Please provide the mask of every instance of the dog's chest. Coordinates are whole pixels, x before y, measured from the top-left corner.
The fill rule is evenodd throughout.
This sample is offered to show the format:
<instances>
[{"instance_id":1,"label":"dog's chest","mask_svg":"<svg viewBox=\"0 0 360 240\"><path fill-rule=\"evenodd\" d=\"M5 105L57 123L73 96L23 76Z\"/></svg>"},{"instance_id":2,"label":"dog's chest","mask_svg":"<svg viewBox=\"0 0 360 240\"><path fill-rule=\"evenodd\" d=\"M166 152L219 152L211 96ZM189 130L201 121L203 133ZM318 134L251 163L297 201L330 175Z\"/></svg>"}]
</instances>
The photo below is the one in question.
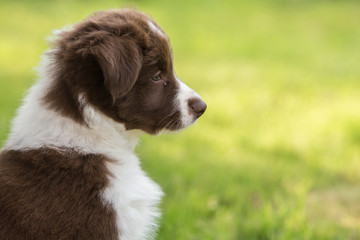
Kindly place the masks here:
<instances>
[{"instance_id":1,"label":"dog's chest","mask_svg":"<svg viewBox=\"0 0 360 240\"><path fill-rule=\"evenodd\" d=\"M119 235L119 239L124 240L134 240L153 239L157 226L157 221L160 216L158 205L163 194L159 186L148 177L142 170L136 157L134 155L127 158L127 163L109 163L108 166L112 176L109 176L109 185L103 193L103 197L106 203L110 203L112 207L115 211L117 216L117 223Z\"/></svg>"}]
</instances>

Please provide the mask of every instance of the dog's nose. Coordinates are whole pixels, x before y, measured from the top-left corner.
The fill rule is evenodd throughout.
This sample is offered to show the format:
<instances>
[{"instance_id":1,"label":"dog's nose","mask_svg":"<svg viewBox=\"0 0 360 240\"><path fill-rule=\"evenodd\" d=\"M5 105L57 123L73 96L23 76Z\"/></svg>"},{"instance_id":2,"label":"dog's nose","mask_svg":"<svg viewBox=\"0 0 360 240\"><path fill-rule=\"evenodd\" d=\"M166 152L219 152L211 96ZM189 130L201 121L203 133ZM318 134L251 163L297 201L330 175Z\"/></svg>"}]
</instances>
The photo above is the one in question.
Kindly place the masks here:
<instances>
[{"instance_id":1,"label":"dog's nose","mask_svg":"<svg viewBox=\"0 0 360 240\"><path fill-rule=\"evenodd\" d=\"M189 101L189 107L192 109L198 119L203 113L204 113L207 107L206 103L200 99L198 98L194 98Z\"/></svg>"}]
</instances>

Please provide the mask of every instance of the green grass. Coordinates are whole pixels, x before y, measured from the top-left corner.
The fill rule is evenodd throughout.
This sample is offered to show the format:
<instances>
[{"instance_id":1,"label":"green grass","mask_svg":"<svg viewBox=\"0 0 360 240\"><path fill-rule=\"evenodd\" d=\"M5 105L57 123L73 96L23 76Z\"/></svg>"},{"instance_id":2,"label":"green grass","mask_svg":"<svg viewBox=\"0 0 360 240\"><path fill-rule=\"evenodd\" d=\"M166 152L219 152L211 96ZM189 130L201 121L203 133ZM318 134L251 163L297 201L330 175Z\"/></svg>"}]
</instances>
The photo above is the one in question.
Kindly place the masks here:
<instances>
[{"instance_id":1,"label":"green grass","mask_svg":"<svg viewBox=\"0 0 360 240\"><path fill-rule=\"evenodd\" d=\"M178 75L190 86L202 95L208 104L208 110L197 124L177 135L144 136L137 150L145 169L153 179L161 185L166 194L161 206L163 213L158 239L185 240L210 239L223 240L278 240L360 239L360 26L360 3L356 1L265 0L247 1L228 0L170 1L142 1L120 3L116 1L24 1L1 1L0 13L0 144L5 142L11 120L25 91L36 80L36 73L31 69L39 63L41 53L47 48L45 38L55 28L79 21L95 10L134 5L153 16L167 32L172 41Z\"/></svg>"}]
</instances>

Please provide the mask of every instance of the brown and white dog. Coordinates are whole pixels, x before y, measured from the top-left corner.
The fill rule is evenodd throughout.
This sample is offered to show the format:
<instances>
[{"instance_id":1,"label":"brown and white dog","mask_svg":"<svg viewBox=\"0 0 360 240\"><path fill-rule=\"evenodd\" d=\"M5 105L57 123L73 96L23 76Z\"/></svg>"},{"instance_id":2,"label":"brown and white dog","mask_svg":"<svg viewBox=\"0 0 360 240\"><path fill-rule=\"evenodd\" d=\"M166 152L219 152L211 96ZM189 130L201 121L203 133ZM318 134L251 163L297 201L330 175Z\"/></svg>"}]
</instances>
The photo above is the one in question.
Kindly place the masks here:
<instances>
[{"instance_id":1,"label":"brown and white dog","mask_svg":"<svg viewBox=\"0 0 360 240\"><path fill-rule=\"evenodd\" d=\"M159 186L152 181L141 169L139 160L134 153L135 146L140 135L144 132L151 134L185 128L195 122L205 111L206 105L199 96L182 82L174 73L172 52L168 38L160 26L149 17L137 11L125 9L100 12L73 26L57 32L52 44L52 49L45 54L39 71L40 77L36 84L31 88L13 123L10 136L0 156L0 238L12 240L67 240L71 239L92 240L119 239L124 240L153 239L157 220L160 215L157 206L163 194Z\"/></svg>"}]
</instances>

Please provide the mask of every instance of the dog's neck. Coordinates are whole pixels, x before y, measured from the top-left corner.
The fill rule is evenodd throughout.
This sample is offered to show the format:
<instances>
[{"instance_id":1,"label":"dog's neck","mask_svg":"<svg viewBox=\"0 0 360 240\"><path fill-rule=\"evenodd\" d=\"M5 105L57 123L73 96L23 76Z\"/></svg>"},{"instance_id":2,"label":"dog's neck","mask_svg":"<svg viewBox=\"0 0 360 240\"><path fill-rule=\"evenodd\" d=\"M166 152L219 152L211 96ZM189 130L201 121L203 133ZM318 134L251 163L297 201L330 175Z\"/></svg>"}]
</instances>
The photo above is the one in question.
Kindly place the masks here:
<instances>
[{"instance_id":1,"label":"dog's neck","mask_svg":"<svg viewBox=\"0 0 360 240\"><path fill-rule=\"evenodd\" d=\"M47 147L59 149L68 148L74 149L78 151L92 153L101 153L109 155L117 155L126 153L131 154L134 150L142 131L138 130L126 130L123 124L115 122L87 103L81 94L78 99L82 107L82 112L85 123L79 123L70 118L63 116L57 112L48 108L43 104L42 99L47 92L51 80L47 79L40 79L30 90L21 107L18 111L17 115L13 122L10 135L5 147L5 149L25 149Z\"/></svg>"}]
</instances>

